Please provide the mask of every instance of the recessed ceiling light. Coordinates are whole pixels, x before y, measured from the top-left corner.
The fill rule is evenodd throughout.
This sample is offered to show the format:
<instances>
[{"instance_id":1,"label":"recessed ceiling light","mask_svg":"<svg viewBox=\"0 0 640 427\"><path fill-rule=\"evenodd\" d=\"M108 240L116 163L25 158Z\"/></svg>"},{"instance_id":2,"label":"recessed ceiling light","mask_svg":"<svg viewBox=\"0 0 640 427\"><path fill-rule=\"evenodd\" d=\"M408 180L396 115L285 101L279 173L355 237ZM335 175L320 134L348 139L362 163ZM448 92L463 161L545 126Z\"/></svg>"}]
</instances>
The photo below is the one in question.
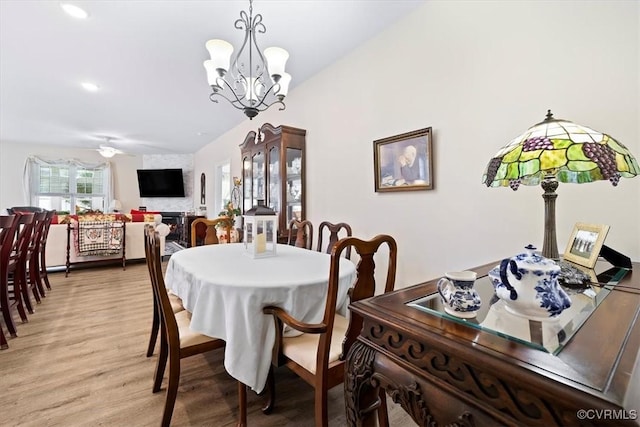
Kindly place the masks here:
<instances>
[{"instance_id":1,"label":"recessed ceiling light","mask_svg":"<svg viewBox=\"0 0 640 427\"><path fill-rule=\"evenodd\" d=\"M81 83L81 85L84 89L91 92L95 92L99 90L99 86L93 83L88 82L85 82Z\"/></svg>"},{"instance_id":2,"label":"recessed ceiling light","mask_svg":"<svg viewBox=\"0 0 640 427\"><path fill-rule=\"evenodd\" d=\"M75 18L80 19L85 19L88 17L88 13L86 11L79 7L75 5L68 3L61 3L60 5L63 10L69 15Z\"/></svg>"}]
</instances>

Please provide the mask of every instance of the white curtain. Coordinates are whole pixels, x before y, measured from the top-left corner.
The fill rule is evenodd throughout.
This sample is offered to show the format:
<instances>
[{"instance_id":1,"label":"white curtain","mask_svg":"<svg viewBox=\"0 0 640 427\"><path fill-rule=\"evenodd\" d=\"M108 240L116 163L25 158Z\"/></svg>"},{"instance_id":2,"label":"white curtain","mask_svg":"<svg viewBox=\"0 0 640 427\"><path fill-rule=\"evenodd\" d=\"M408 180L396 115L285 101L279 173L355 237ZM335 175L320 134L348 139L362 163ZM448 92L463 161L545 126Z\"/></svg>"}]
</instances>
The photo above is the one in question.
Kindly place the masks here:
<instances>
[{"instance_id":1,"label":"white curtain","mask_svg":"<svg viewBox=\"0 0 640 427\"><path fill-rule=\"evenodd\" d=\"M31 206L36 206L37 201L36 196L38 183L34 180L35 174L34 175L35 168L42 166L58 167L63 166L74 166L89 169L102 169L104 174L105 198L105 203L104 210L108 209L114 197L114 179L110 162L106 161L97 163L85 162L74 159L63 159L49 160L34 156L29 156L25 163L23 178L23 190L26 202Z\"/></svg>"}]
</instances>

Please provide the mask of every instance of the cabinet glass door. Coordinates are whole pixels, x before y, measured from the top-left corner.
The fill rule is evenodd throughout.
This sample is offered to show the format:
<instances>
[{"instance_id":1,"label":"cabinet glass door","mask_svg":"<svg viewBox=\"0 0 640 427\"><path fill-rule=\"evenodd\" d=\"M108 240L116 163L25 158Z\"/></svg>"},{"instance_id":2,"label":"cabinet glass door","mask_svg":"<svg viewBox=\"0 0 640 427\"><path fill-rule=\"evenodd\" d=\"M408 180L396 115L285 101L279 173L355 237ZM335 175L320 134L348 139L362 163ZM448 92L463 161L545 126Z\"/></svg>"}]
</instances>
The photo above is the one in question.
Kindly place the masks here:
<instances>
[{"instance_id":1,"label":"cabinet glass door","mask_svg":"<svg viewBox=\"0 0 640 427\"><path fill-rule=\"evenodd\" d=\"M286 150L286 221L287 225L293 219L302 220L302 205L303 195L302 178L303 174L302 165L302 150L288 147Z\"/></svg>"},{"instance_id":2,"label":"cabinet glass door","mask_svg":"<svg viewBox=\"0 0 640 427\"><path fill-rule=\"evenodd\" d=\"M253 206L251 197L252 191L251 166L251 162L248 157L244 157L242 162L243 166L243 208L245 212Z\"/></svg>"},{"instance_id":3,"label":"cabinet glass door","mask_svg":"<svg viewBox=\"0 0 640 427\"><path fill-rule=\"evenodd\" d=\"M280 198L281 184L279 153L279 147L273 147L268 150L268 159L269 163L268 172L268 186L269 184L268 193L268 206L276 212L280 212L281 208Z\"/></svg>"},{"instance_id":4,"label":"cabinet glass door","mask_svg":"<svg viewBox=\"0 0 640 427\"><path fill-rule=\"evenodd\" d=\"M260 152L254 154L252 158L252 171L253 175L252 192L252 206L257 205L257 200L265 200L265 162L264 153Z\"/></svg>"}]
</instances>

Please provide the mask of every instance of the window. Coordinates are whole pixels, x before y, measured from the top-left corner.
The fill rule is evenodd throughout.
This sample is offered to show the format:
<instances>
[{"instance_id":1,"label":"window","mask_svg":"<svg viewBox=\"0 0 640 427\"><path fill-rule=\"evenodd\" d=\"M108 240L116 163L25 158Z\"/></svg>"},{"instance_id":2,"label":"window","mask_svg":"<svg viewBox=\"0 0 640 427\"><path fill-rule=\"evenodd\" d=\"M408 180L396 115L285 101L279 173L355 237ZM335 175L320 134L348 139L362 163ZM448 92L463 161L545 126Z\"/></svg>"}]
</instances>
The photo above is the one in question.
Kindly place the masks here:
<instances>
[{"instance_id":1,"label":"window","mask_svg":"<svg viewBox=\"0 0 640 427\"><path fill-rule=\"evenodd\" d=\"M111 199L109 192L110 167L108 163L94 165L71 161L48 162L34 158L29 160L26 178L30 181L29 188L31 205L47 209L54 209L60 212L78 213L87 209L105 211Z\"/></svg>"},{"instance_id":2,"label":"window","mask_svg":"<svg viewBox=\"0 0 640 427\"><path fill-rule=\"evenodd\" d=\"M215 204L216 214L226 208L226 203L230 202L231 192L231 179L230 172L231 166L229 161L217 166L216 171L216 181L218 187L216 193Z\"/></svg>"}]
</instances>

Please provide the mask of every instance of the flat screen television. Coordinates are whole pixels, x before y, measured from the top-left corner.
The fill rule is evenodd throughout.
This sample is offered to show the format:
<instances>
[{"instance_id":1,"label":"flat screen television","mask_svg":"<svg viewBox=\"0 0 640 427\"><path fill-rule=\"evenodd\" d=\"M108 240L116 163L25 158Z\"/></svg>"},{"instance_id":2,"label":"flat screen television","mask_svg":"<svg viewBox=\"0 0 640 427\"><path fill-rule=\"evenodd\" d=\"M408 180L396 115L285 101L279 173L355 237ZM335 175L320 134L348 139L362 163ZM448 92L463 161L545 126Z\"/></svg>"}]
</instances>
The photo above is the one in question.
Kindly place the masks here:
<instances>
[{"instance_id":1,"label":"flat screen television","mask_svg":"<svg viewBox=\"0 0 640 427\"><path fill-rule=\"evenodd\" d=\"M140 197L185 197L182 169L138 169L137 172Z\"/></svg>"}]
</instances>

